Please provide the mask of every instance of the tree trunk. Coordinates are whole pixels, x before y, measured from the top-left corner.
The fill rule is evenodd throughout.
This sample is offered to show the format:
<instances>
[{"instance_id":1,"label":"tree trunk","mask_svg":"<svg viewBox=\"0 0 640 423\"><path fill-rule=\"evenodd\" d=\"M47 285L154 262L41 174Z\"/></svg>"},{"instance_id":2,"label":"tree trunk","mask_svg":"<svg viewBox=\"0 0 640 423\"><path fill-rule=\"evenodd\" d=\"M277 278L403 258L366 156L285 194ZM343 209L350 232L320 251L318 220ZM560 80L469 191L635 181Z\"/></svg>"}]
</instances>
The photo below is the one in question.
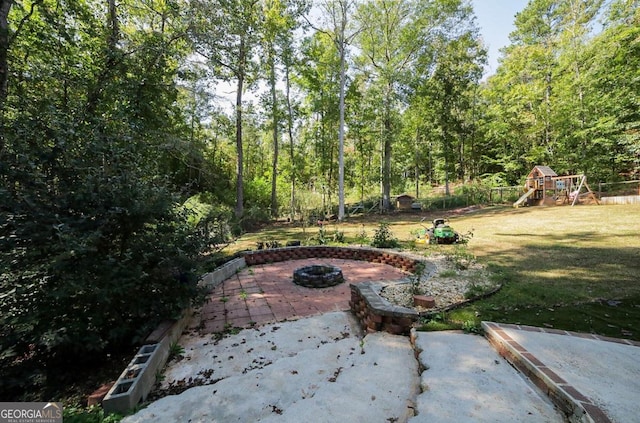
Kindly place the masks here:
<instances>
[{"instance_id":1,"label":"tree trunk","mask_svg":"<svg viewBox=\"0 0 640 423\"><path fill-rule=\"evenodd\" d=\"M290 210L292 223L295 218L295 200L296 196L295 185L296 177L295 156L293 134L293 114L290 97L290 88L289 67L288 62L285 66L286 82L286 97L288 113L287 119L288 127L289 145L289 149L291 164L291 205L290 203L291 211Z\"/></svg>"},{"instance_id":2,"label":"tree trunk","mask_svg":"<svg viewBox=\"0 0 640 423\"><path fill-rule=\"evenodd\" d=\"M382 180L383 190L382 207L383 211L390 211L391 207L390 190L391 192L391 154L392 146L391 137L392 133L391 122L391 88L390 84L387 88L387 92L385 96L384 117L384 129L383 140L384 144L383 151L383 171Z\"/></svg>"},{"instance_id":3,"label":"tree trunk","mask_svg":"<svg viewBox=\"0 0 640 423\"><path fill-rule=\"evenodd\" d=\"M9 39L9 30L8 17L13 1L11 0L0 0L0 114L4 110L4 106L8 95L8 61ZM2 136L0 133L0 153L2 150Z\"/></svg>"},{"instance_id":4,"label":"tree trunk","mask_svg":"<svg viewBox=\"0 0 640 423\"><path fill-rule=\"evenodd\" d=\"M419 200L419 180L420 176L419 165L419 144L420 138L418 129L416 129L415 145L414 156L414 167L415 189L415 198Z\"/></svg>"},{"instance_id":5,"label":"tree trunk","mask_svg":"<svg viewBox=\"0 0 640 423\"><path fill-rule=\"evenodd\" d=\"M108 44L111 52L116 51L117 43L119 39L119 25L117 13L117 8L115 0L108 0L109 12L109 27L111 31L109 37Z\"/></svg>"},{"instance_id":6,"label":"tree trunk","mask_svg":"<svg viewBox=\"0 0 640 423\"><path fill-rule=\"evenodd\" d=\"M278 214L277 195L277 178L278 168L277 170L279 152L277 104L276 89L275 66L275 62L273 49L270 48L269 56L270 76L270 84L272 104L273 136L273 151L272 174L271 199L271 214L272 218L276 218Z\"/></svg>"},{"instance_id":7,"label":"tree trunk","mask_svg":"<svg viewBox=\"0 0 640 423\"><path fill-rule=\"evenodd\" d=\"M4 125L5 120L4 115L5 104L8 96L8 61L9 39L9 32L8 17L13 1L11 0L0 0L0 159L2 156L4 151L5 139L5 130Z\"/></svg>"},{"instance_id":8,"label":"tree trunk","mask_svg":"<svg viewBox=\"0 0 640 423\"><path fill-rule=\"evenodd\" d=\"M243 182L243 154L242 131L242 98L246 55L244 38L240 43L240 47L238 63L236 102L236 148L237 152L236 175L236 200L235 215L237 219L241 219L244 215Z\"/></svg>"},{"instance_id":9,"label":"tree trunk","mask_svg":"<svg viewBox=\"0 0 640 423\"><path fill-rule=\"evenodd\" d=\"M339 125L339 155L338 159L339 165L339 199L338 220L340 221L344 220L345 215L344 186L344 139L345 89L345 49L344 42L341 38L339 47L341 66L340 80L339 109L340 120ZM344 34L341 35L343 38Z\"/></svg>"}]
</instances>

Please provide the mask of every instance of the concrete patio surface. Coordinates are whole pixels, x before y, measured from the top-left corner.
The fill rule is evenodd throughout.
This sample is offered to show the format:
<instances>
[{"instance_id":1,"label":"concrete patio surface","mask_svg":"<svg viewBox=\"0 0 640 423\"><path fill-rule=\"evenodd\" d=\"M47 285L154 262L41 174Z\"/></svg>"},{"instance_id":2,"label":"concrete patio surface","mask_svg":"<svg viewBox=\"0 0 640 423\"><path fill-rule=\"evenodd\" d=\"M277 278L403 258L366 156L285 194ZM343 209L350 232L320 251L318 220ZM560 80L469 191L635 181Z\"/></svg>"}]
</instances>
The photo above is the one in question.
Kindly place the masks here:
<instances>
[{"instance_id":1,"label":"concrete patio surface","mask_svg":"<svg viewBox=\"0 0 640 423\"><path fill-rule=\"evenodd\" d=\"M180 359L169 362L161 385L168 394L122 421L127 422L336 422L564 422L637 422L637 401L640 390L640 350L639 343L546 329L485 323L488 338L456 332L415 332L413 338L380 333L364 334L348 310L349 284L373 280L393 280L406 278L407 274L387 265L336 259L306 259L245 268L218 286L178 343L186 350ZM305 265L321 263L342 267L346 283L331 288L315 289L299 287L292 282L292 271Z\"/></svg>"}]
</instances>

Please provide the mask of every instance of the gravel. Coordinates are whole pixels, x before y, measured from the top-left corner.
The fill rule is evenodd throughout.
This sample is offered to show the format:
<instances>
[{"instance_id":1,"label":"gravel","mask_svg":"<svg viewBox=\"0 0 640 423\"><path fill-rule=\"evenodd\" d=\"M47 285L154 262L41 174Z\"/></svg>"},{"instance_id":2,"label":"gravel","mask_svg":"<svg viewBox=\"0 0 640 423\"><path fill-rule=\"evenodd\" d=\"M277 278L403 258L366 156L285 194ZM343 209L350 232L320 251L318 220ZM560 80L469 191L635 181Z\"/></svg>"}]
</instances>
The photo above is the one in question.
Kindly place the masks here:
<instances>
[{"instance_id":1,"label":"gravel","mask_svg":"<svg viewBox=\"0 0 640 423\"><path fill-rule=\"evenodd\" d=\"M467 299L465 295L472 289L475 296L480 295L496 288L497 284L490 280L488 271L482 265L471 259L467 259L440 254L426 258L437 267L434 276L420 281L414 294L433 296L436 304L435 309L441 309L463 301ZM430 310L422 307L414 307L413 303L414 287L410 282L400 284L389 284L382 289L380 295L393 304L417 310L419 312Z\"/></svg>"}]
</instances>

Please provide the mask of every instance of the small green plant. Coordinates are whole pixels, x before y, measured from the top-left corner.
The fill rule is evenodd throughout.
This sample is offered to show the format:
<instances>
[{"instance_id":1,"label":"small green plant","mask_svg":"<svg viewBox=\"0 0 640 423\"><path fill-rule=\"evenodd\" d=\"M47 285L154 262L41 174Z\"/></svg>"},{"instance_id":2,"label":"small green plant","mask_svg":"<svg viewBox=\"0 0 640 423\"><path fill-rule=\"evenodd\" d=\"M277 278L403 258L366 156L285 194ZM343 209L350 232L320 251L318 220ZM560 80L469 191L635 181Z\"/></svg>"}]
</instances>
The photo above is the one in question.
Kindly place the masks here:
<instances>
[{"instance_id":1,"label":"small green plant","mask_svg":"<svg viewBox=\"0 0 640 423\"><path fill-rule=\"evenodd\" d=\"M438 277L445 278L453 277L457 276L457 272L455 270L449 269L450 270L445 270L439 273L438 276Z\"/></svg>"},{"instance_id":2,"label":"small green plant","mask_svg":"<svg viewBox=\"0 0 640 423\"><path fill-rule=\"evenodd\" d=\"M381 222L379 226L375 231L371 245L377 248L398 248L399 244L397 239L391 231L389 227L389 224L385 222Z\"/></svg>"},{"instance_id":3,"label":"small green plant","mask_svg":"<svg viewBox=\"0 0 640 423\"><path fill-rule=\"evenodd\" d=\"M422 331L437 331L450 330L461 329L461 325L451 320L446 312L441 312L433 315L422 318L419 323L417 330Z\"/></svg>"},{"instance_id":4,"label":"small green plant","mask_svg":"<svg viewBox=\"0 0 640 423\"><path fill-rule=\"evenodd\" d=\"M336 229L333 235L333 241L337 243L344 243L345 241L345 236L343 231L338 231L340 230Z\"/></svg>"},{"instance_id":5,"label":"small green plant","mask_svg":"<svg viewBox=\"0 0 640 423\"><path fill-rule=\"evenodd\" d=\"M185 352L185 348L180 345L176 342L172 342L169 347L169 353L168 360L178 357L184 354Z\"/></svg>"},{"instance_id":6,"label":"small green plant","mask_svg":"<svg viewBox=\"0 0 640 423\"><path fill-rule=\"evenodd\" d=\"M63 421L73 423L116 423L121 421L125 417L119 414L107 414L100 406L80 407L71 407L65 406L63 410Z\"/></svg>"},{"instance_id":7,"label":"small green plant","mask_svg":"<svg viewBox=\"0 0 640 423\"><path fill-rule=\"evenodd\" d=\"M454 262L455 267L459 270L466 270L473 261L475 261L475 256L467 249L466 245L455 245L452 252L447 255L447 259Z\"/></svg>"},{"instance_id":8,"label":"small green plant","mask_svg":"<svg viewBox=\"0 0 640 423\"><path fill-rule=\"evenodd\" d=\"M360 230L356 235L355 238L356 242L360 244L361 246L369 243L369 238L364 225L363 223Z\"/></svg>"},{"instance_id":9,"label":"small green plant","mask_svg":"<svg viewBox=\"0 0 640 423\"><path fill-rule=\"evenodd\" d=\"M471 333L479 335L484 335L484 331L480 324L474 320L467 320L462 323L462 330L466 333Z\"/></svg>"},{"instance_id":10,"label":"small green plant","mask_svg":"<svg viewBox=\"0 0 640 423\"><path fill-rule=\"evenodd\" d=\"M474 233L472 228L471 230L464 234L460 234L457 242L459 243L457 244L467 244L473 237Z\"/></svg>"},{"instance_id":11,"label":"small green plant","mask_svg":"<svg viewBox=\"0 0 640 423\"><path fill-rule=\"evenodd\" d=\"M159 368L155 373L155 378L156 384L158 384L162 383L165 379L166 378L165 376Z\"/></svg>"},{"instance_id":12,"label":"small green plant","mask_svg":"<svg viewBox=\"0 0 640 423\"><path fill-rule=\"evenodd\" d=\"M229 301L229 297L225 296L224 296L220 298L220 301L224 303L228 302Z\"/></svg>"},{"instance_id":13,"label":"small green plant","mask_svg":"<svg viewBox=\"0 0 640 423\"><path fill-rule=\"evenodd\" d=\"M419 294L419 289L420 283L426 267L424 262L418 262L415 266L413 274L409 278L411 286L411 291L413 295Z\"/></svg>"},{"instance_id":14,"label":"small green plant","mask_svg":"<svg viewBox=\"0 0 640 423\"><path fill-rule=\"evenodd\" d=\"M247 292L243 290L239 293L239 298L242 300L246 300L248 296Z\"/></svg>"},{"instance_id":15,"label":"small green plant","mask_svg":"<svg viewBox=\"0 0 640 423\"><path fill-rule=\"evenodd\" d=\"M491 288L489 287L484 287L479 285L473 284L472 284L465 293L464 296L467 299L472 299L480 297L489 292Z\"/></svg>"},{"instance_id":16,"label":"small green plant","mask_svg":"<svg viewBox=\"0 0 640 423\"><path fill-rule=\"evenodd\" d=\"M280 246L280 245L279 241L275 240L270 240L265 243L267 244L265 244L267 248L279 248Z\"/></svg>"},{"instance_id":17,"label":"small green plant","mask_svg":"<svg viewBox=\"0 0 640 423\"><path fill-rule=\"evenodd\" d=\"M234 326L233 326L229 323L225 323L224 328L224 334L233 335L237 335L242 329L242 328Z\"/></svg>"},{"instance_id":18,"label":"small green plant","mask_svg":"<svg viewBox=\"0 0 640 423\"><path fill-rule=\"evenodd\" d=\"M328 236L325 229L324 225L320 225L320 227L317 235L314 239L318 245L324 245L328 243Z\"/></svg>"},{"instance_id":19,"label":"small green plant","mask_svg":"<svg viewBox=\"0 0 640 423\"><path fill-rule=\"evenodd\" d=\"M429 332L430 331L439 331L455 329L456 328L452 328L450 324L445 322L433 320L425 319L418 326L417 330Z\"/></svg>"}]
</instances>

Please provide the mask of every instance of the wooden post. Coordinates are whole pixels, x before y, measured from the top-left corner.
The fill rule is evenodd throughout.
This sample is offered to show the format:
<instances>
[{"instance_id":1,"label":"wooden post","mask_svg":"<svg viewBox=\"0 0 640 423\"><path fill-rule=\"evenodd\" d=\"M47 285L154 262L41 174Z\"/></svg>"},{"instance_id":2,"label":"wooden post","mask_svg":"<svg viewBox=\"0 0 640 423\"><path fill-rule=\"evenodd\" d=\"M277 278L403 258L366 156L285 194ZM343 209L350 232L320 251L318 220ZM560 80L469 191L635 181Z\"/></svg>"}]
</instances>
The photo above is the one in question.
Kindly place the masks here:
<instances>
[{"instance_id":1,"label":"wooden post","mask_svg":"<svg viewBox=\"0 0 640 423\"><path fill-rule=\"evenodd\" d=\"M572 203L571 206L574 206L580 194L580 191L584 182L585 182L586 176L584 175L582 175L582 179L581 180L578 188L575 195Z\"/></svg>"}]
</instances>

